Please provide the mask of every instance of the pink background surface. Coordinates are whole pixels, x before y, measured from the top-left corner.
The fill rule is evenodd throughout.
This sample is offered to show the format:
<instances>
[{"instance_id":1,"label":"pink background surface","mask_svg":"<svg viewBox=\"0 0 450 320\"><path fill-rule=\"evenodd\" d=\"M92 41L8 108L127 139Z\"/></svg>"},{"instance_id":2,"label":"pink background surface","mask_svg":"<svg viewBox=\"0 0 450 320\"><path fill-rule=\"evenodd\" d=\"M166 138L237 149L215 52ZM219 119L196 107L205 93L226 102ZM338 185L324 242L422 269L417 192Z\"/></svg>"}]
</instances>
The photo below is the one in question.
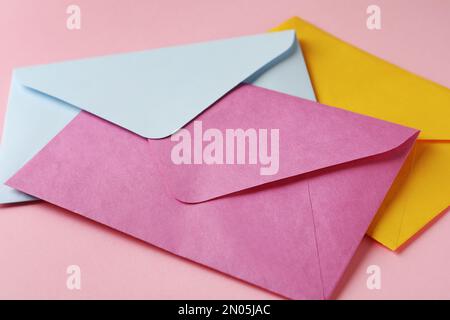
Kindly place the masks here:
<instances>
[{"instance_id":1,"label":"pink background surface","mask_svg":"<svg viewBox=\"0 0 450 320\"><path fill-rule=\"evenodd\" d=\"M2 42L0 53L0 122L3 122L11 71L14 67L110 53L144 49L262 32L275 26L291 16L297 15L357 46L434 81L450 87L450 66L448 62L450 22L450 2L445 0L411 1L404 0L388 1L343 0L339 1L264 0L232 1L193 0L189 1L161 0L136 1L115 0L39 0L0 0L0 38ZM0 207L0 298L181 298L192 299L241 298L246 299L279 298L272 294L219 273L181 259L115 231L45 203ZM350 266L335 296L342 299L419 298L450 298L450 214L443 214L432 225L398 253L392 253L369 239L364 240ZM366 9L369 4L378 4L382 11L382 30L370 31L365 27ZM82 30L70 31L66 29L66 7L70 4L80 5L82 12ZM81 266L82 289L71 291L66 288L66 267L72 264ZM372 264L381 266L382 290L367 290L365 269Z\"/></svg>"}]
</instances>

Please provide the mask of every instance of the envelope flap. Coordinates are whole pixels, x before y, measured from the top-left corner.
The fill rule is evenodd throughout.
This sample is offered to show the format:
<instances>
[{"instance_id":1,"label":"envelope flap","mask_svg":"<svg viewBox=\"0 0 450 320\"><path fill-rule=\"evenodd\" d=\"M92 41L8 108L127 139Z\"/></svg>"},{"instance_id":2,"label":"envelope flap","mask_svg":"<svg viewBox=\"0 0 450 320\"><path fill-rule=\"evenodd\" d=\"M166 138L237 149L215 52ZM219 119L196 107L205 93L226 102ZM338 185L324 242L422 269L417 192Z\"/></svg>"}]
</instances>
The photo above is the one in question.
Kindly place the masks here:
<instances>
[{"instance_id":1,"label":"envelope flap","mask_svg":"<svg viewBox=\"0 0 450 320\"><path fill-rule=\"evenodd\" d=\"M295 33L291 31L280 32L215 41L175 47L64 62L25 68L15 70L15 77L25 86L46 94L80 108L147 138L160 138L170 135L187 123L234 87L246 79L288 55L291 49L295 49Z\"/></svg>"},{"instance_id":2,"label":"envelope flap","mask_svg":"<svg viewBox=\"0 0 450 320\"><path fill-rule=\"evenodd\" d=\"M325 104L342 107L348 110L368 115L385 120L420 129L421 133L419 138L425 140L450 140L450 89L416 75L353 46L295 16L273 30L276 31L294 29L301 43L303 52L318 101Z\"/></svg>"},{"instance_id":3,"label":"envelope flap","mask_svg":"<svg viewBox=\"0 0 450 320\"><path fill-rule=\"evenodd\" d=\"M396 148L418 134L416 130L288 95L250 85L243 85L232 91L196 119L170 138L159 140L147 140L153 148L158 148L160 168L166 179L166 185L170 193L180 201L188 203L202 202L247 189L332 166L383 153ZM243 139L239 140L236 134L240 128ZM239 152L243 161L239 162Z\"/></svg>"}]
</instances>

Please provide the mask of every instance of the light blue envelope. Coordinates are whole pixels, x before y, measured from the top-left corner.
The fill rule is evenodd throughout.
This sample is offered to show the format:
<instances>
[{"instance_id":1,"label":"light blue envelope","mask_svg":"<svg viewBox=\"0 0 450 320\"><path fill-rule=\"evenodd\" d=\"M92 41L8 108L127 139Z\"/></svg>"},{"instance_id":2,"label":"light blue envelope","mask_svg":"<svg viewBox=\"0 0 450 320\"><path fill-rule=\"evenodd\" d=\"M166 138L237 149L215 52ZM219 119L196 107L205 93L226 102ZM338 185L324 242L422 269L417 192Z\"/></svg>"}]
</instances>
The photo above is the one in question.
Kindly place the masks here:
<instances>
[{"instance_id":1,"label":"light blue envelope","mask_svg":"<svg viewBox=\"0 0 450 320\"><path fill-rule=\"evenodd\" d=\"M0 203L10 203L34 200L36 199L3 184L54 137L83 109L146 138L163 138L174 133L240 83L244 82L311 100L315 99L304 60L293 30L181 46L56 63L16 69L13 73L0 153Z\"/></svg>"}]
</instances>

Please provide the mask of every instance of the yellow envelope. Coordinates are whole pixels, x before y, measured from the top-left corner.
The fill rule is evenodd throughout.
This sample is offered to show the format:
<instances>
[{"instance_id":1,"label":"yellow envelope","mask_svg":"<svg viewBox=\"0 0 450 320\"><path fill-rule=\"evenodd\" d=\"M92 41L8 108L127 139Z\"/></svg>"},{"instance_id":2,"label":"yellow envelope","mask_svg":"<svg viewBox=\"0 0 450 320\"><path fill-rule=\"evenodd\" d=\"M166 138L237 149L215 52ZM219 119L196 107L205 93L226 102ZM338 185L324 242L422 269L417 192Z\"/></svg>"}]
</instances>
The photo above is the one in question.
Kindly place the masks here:
<instances>
[{"instance_id":1,"label":"yellow envelope","mask_svg":"<svg viewBox=\"0 0 450 320\"><path fill-rule=\"evenodd\" d=\"M322 103L419 129L422 131L413 151L393 185L367 233L370 236L392 250L396 250L437 216L450 206L450 89L413 74L342 41L300 18L295 17L290 19L271 31L294 29L297 33L318 101ZM370 180L366 189L360 192L370 192Z\"/></svg>"}]
</instances>

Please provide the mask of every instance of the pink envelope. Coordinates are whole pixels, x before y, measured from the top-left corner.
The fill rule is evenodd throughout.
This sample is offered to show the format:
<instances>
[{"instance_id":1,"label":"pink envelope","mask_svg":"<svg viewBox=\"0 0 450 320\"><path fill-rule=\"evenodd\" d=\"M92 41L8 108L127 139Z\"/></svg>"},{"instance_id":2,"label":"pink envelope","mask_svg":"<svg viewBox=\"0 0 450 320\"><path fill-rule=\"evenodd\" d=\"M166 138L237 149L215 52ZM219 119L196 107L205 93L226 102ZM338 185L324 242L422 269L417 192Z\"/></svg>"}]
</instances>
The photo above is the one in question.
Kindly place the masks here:
<instances>
[{"instance_id":1,"label":"pink envelope","mask_svg":"<svg viewBox=\"0 0 450 320\"><path fill-rule=\"evenodd\" d=\"M148 140L83 111L6 184L12 187L92 219L183 257L290 298L299 299L318 299L329 298L409 152L418 134L416 130L250 85L243 85L231 92L199 116L175 136L160 140ZM206 132L224 133L228 129L244 129L267 130L268 135L278 129L278 149L273 148L272 139L267 139L272 153L279 149L279 166L269 174L261 175L262 162L250 164L250 146L243 164L205 164L205 157L193 148L191 156L204 164L175 164L172 155L178 142L170 140L190 132L192 144L202 145L204 153L211 140L201 142Z\"/></svg>"}]
</instances>

